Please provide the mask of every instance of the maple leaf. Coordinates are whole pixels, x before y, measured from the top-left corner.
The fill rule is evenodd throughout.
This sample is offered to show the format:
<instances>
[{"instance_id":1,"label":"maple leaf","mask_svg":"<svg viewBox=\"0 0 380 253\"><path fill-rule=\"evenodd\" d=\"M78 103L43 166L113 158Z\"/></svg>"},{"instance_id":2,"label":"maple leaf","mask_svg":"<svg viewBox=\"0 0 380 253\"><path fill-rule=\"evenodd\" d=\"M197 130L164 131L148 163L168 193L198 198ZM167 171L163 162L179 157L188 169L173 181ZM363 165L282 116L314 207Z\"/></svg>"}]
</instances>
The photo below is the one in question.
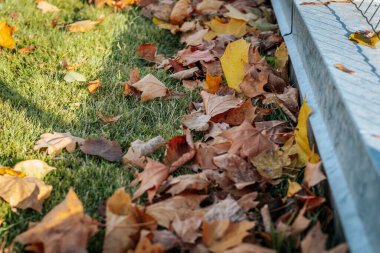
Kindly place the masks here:
<instances>
[{"instance_id":1,"label":"maple leaf","mask_svg":"<svg viewBox=\"0 0 380 253\"><path fill-rule=\"evenodd\" d=\"M74 32L72 33L81 32L87 32L94 29L97 25L104 21L105 17L105 16L103 13L101 16L100 15L96 21L88 20L84 20L75 22L66 26L69 32Z\"/></svg>"},{"instance_id":2,"label":"maple leaf","mask_svg":"<svg viewBox=\"0 0 380 253\"><path fill-rule=\"evenodd\" d=\"M230 143L228 142L216 144L211 145L206 143L197 142L195 146L196 148L196 152L195 159L197 163L200 167L202 169L218 169L213 160L214 157L222 154L227 152L230 147Z\"/></svg>"},{"instance_id":3,"label":"maple leaf","mask_svg":"<svg viewBox=\"0 0 380 253\"><path fill-rule=\"evenodd\" d=\"M201 93L206 113L208 115L212 117L225 112L229 110L230 109L239 107L242 103L241 99L237 98L233 95L220 96L208 93L209 92L203 91Z\"/></svg>"},{"instance_id":4,"label":"maple leaf","mask_svg":"<svg viewBox=\"0 0 380 253\"><path fill-rule=\"evenodd\" d=\"M104 159L113 162L121 160L122 156L122 150L120 144L116 141L110 141L102 137L103 138L91 139L86 139L80 144L80 148L82 152L86 154L99 156Z\"/></svg>"},{"instance_id":5,"label":"maple leaf","mask_svg":"<svg viewBox=\"0 0 380 253\"><path fill-rule=\"evenodd\" d=\"M170 16L170 20L172 24L177 25L181 25L184 21L190 14L192 10L191 0L180 0L176 2L171 12Z\"/></svg>"},{"instance_id":6,"label":"maple leaf","mask_svg":"<svg viewBox=\"0 0 380 253\"><path fill-rule=\"evenodd\" d=\"M183 195L179 195L159 202L148 206L146 210L147 213L155 218L158 224L166 228L169 228L170 224L178 215L180 219L184 219L188 217L196 210L200 208L200 203L208 196L206 195L185 194Z\"/></svg>"},{"instance_id":7,"label":"maple leaf","mask_svg":"<svg viewBox=\"0 0 380 253\"><path fill-rule=\"evenodd\" d=\"M13 37L12 37L14 32L17 30L16 28L8 24L4 21L0 21L0 46L4 48L13 49L15 48L15 41Z\"/></svg>"},{"instance_id":8,"label":"maple leaf","mask_svg":"<svg viewBox=\"0 0 380 253\"><path fill-rule=\"evenodd\" d=\"M55 167L52 167L43 161L34 159L36 160L28 160L17 163L14 167L14 171L22 172L24 174L29 177L33 177L39 179L43 179L45 175L52 171L56 169Z\"/></svg>"},{"instance_id":9,"label":"maple leaf","mask_svg":"<svg viewBox=\"0 0 380 253\"><path fill-rule=\"evenodd\" d=\"M52 186L46 184L42 181L36 178L31 177L27 177L21 178L18 176L12 176L7 174L0 177L0 197L9 203L11 207L14 207L22 209L31 208L37 211L41 211L43 202L49 197L52 190Z\"/></svg>"},{"instance_id":10,"label":"maple leaf","mask_svg":"<svg viewBox=\"0 0 380 253\"><path fill-rule=\"evenodd\" d=\"M153 43L144 43L139 46L136 51L138 57L147 61L159 64L166 58L164 56L160 54L159 56L157 53L157 48L155 44Z\"/></svg>"},{"instance_id":11,"label":"maple leaf","mask_svg":"<svg viewBox=\"0 0 380 253\"><path fill-rule=\"evenodd\" d=\"M151 244L150 240L147 238L141 238L135 250L128 250L128 253L163 253L164 251L164 247L160 244Z\"/></svg>"},{"instance_id":12,"label":"maple leaf","mask_svg":"<svg viewBox=\"0 0 380 253\"><path fill-rule=\"evenodd\" d=\"M233 5L229 4L228 4L224 7L229 11L225 14L224 15L230 18L246 21L245 22L251 21L249 20L255 20L259 18L254 14L250 12L248 13L243 13L239 10L234 7Z\"/></svg>"},{"instance_id":13,"label":"maple leaf","mask_svg":"<svg viewBox=\"0 0 380 253\"><path fill-rule=\"evenodd\" d=\"M57 12L61 10L56 6L48 2L44 1L37 1L37 8L41 10L44 13Z\"/></svg>"},{"instance_id":14,"label":"maple leaf","mask_svg":"<svg viewBox=\"0 0 380 253\"><path fill-rule=\"evenodd\" d=\"M220 221L227 220L233 223L239 222L247 219L247 217L242 209L238 203L232 197L228 196L227 198L211 206L206 213L204 219L209 222L216 221Z\"/></svg>"},{"instance_id":15,"label":"maple leaf","mask_svg":"<svg viewBox=\"0 0 380 253\"><path fill-rule=\"evenodd\" d=\"M47 149L48 154L53 154L57 155L62 152L63 149L66 149L67 152L72 153L76 147L77 143L79 144L83 142L85 140L84 139L73 136L68 132L66 133L62 133L54 132L52 133L45 133L40 136L40 140L37 141L33 149L36 150L43 149Z\"/></svg>"},{"instance_id":16,"label":"maple leaf","mask_svg":"<svg viewBox=\"0 0 380 253\"><path fill-rule=\"evenodd\" d=\"M330 250L325 250L325 246L327 239L327 235L323 234L320 227L320 223L318 222L308 233L301 243L301 249L302 253L344 253L348 251L348 247L346 243L341 244L337 246Z\"/></svg>"},{"instance_id":17,"label":"maple leaf","mask_svg":"<svg viewBox=\"0 0 380 253\"><path fill-rule=\"evenodd\" d=\"M219 18L215 18L210 21L205 23L206 25L210 27L212 31L211 31L207 34L205 38L212 39L216 36L219 35L231 35L236 37L239 38L243 36L247 33L247 28L246 21L241 20L232 18L227 22Z\"/></svg>"},{"instance_id":18,"label":"maple leaf","mask_svg":"<svg viewBox=\"0 0 380 253\"><path fill-rule=\"evenodd\" d=\"M165 141L161 136L157 136L145 142L140 140L136 140L132 142L128 151L123 157L123 164L127 166L136 166L142 168L144 168L146 164L146 156L150 155L155 152L155 151L161 147L165 146Z\"/></svg>"},{"instance_id":19,"label":"maple leaf","mask_svg":"<svg viewBox=\"0 0 380 253\"><path fill-rule=\"evenodd\" d=\"M283 168L289 165L290 165L291 161L289 157L284 153L281 151L268 150L270 151L264 152L250 159L251 163L254 165L261 176L268 179L275 179L281 177L282 175Z\"/></svg>"},{"instance_id":20,"label":"maple leaf","mask_svg":"<svg viewBox=\"0 0 380 253\"><path fill-rule=\"evenodd\" d=\"M151 74L147 74L144 78L137 82L130 85L131 86L137 89L142 92L141 97L141 101L143 102L151 100L160 97L164 97L168 94L168 90L166 86L155 77Z\"/></svg>"},{"instance_id":21,"label":"maple leaf","mask_svg":"<svg viewBox=\"0 0 380 253\"><path fill-rule=\"evenodd\" d=\"M166 187L170 187L169 188L166 192L174 196L179 194L185 191L207 191L207 189L210 183L205 174L199 173L200 174L181 175L171 179L166 185Z\"/></svg>"},{"instance_id":22,"label":"maple leaf","mask_svg":"<svg viewBox=\"0 0 380 253\"><path fill-rule=\"evenodd\" d=\"M145 227L155 229L156 222L153 217L140 210L139 207L131 203L131 198L129 194L125 192L124 188L120 188L107 200L106 209L106 230L103 248L103 253L109 252L122 253L135 247L135 243L132 237L139 233L139 231Z\"/></svg>"},{"instance_id":23,"label":"maple leaf","mask_svg":"<svg viewBox=\"0 0 380 253\"><path fill-rule=\"evenodd\" d=\"M97 232L97 226L90 217L84 214L83 206L74 191L70 189L64 201L55 207L40 221L26 231L16 237L14 241L27 245L26 249L32 249L36 252L53 253L78 252L86 252L87 241Z\"/></svg>"},{"instance_id":24,"label":"maple leaf","mask_svg":"<svg viewBox=\"0 0 380 253\"><path fill-rule=\"evenodd\" d=\"M312 187L316 185L320 182L324 180L326 180L326 176L323 174L322 169L322 163L321 161L319 162L314 164L314 163L307 162L306 167L304 173L304 182L307 187Z\"/></svg>"},{"instance_id":25,"label":"maple leaf","mask_svg":"<svg viewBox=\"0 0 380 253\"><path fill-rule=\"evenodd\" d=\"M196 239L202 235L198 232L198 230L201 225L202 221L201 217L195 216L190 217L183 220L182 220L177 216L174 220L172 224L173 229L177 235L181 238L182 242L194 244L192 243L195 243Z\"/></svg>"},{"instance_id":26,"label":"maple leaf","mask_svg":"<svg viewBox=\"0 0 380 253\"><path fill-rule=\"evenodd\" d=\"M275 149L275 144L270 141L267 137L262 134L249 123L245 121L239 126L234 127L225 131L221 134L219 136L229 139L232 143L231 147L228 152L233 154L237 154L243 157L254 157L263 152L267 150Z\"/></svg>"},{"instance_id":27,"label":"maple leaf","mask_svg":"<svg viewBox=\"0 0 380 253\"><path fill-rule=\"evenodd\" d=\"M248 58L249 44L243 39L238 40L228 44L223 55L220 59L223 71L227 81L228 86L240 92L239 84L243 81L245 74L245 66L248 62Z\"/></svg>"},{"instance_id":28,"label":"maple leaf","mask_svg":"<svg viewBox=\"0 0 380 253\"><path fill-rule=\"evenodd\" d=\"M227 124L231 126L236 126L240 125L245 121L252 123L255 119L257 115L256 112L257 106L253 107L251 99L247 99L247 100L243 102L241 106L237 108L233 108L224 113L218 115L211 118L212 122L222 122Z\"/></svg>"},{"instance_id":29,"label":"maple leaf","mask_svg":"<svg viewBox=\"0 0 380 253\"><path fill-rule=\"evenodd\" d=\"M147 157L147 163L144 169L144 171L138 174L135 180L137 182L141 182L140 186L135 192L132 199L136 199L146 192L148 193L148 198L151 203L154 197L160 186L169 176L169 167L165 165L151 159Z\"/></svg>"},{"instance_id":30,"label":"maple leaf","mask_svg":"<svg viewBox=\"0 0 380 253\"><path fill-rule=\"evenodd\" d=\"M223 6L224 2L223 1L213 0L204 0L202 1L196 5L196 11L201 14L213 14L217 13L219 9Z\"/></svg>"},{"instance_id":31,"label":"maple leaf","mask_svg":"<svg viewBox=\"0 0 380 253\"><path fill-rule=\"evenodd\" d=\"M255 65L251 66L246 64L245 69L246 73L243 80L242 81L239 86L240 89L242 93L248 97L255 97L265 93L264 87L268 82L269 74L263 67L259 65Z\"/></svg>"},{"instance_id":32,"label":"maple leaf","mask_svg":"<svg viewBox=\"0 0 380 253\"><path fill-rule=\"evenodd\" d=\"M202 226L202 235L203 241L210 251L215 253L224 252L229 249L241 244L242 240L249 234L247 231L251 229L255 226L255 222L243 221L239 223L231 223L227 220L223 220L221 221L215 221L210 223L204 222Z\"/></svg>"},{"instance_id":33,"label":"maple leaf","mask_svg":"<svg viewBox=\"0 0 380 253\"><path fill-rule=\"evenodd\" d=\"M210 30L206 29L200 29L195 31L182 34L181 39L180 38L181 43L185 43L188 46L197 46L202 44L204 40L204 37L208 32Z\"/></svg>"},{"instance_id":34,"label":"maple leaf","mask_svg":"<svg viewBox=\"0 0 380 253\"><path fill-rule=\"evenodd\" d=\"M295 134L296 146L299 159L302 163L306 164L307 160L313 163L317 163L320 160L318 154L314 153L315 152L310 149L310 146L308 136L308 127L307 125L309 116L312 112L311 108L308 105L305 100L304 100L299 112L298 119L298 125L297 123Z\"/></svg>"},{"instance_id":35,"label":"maple leaf","mask_svg":"<svg viewBox=\"0 0 380 253\"><path fill-rule=\"evenodd\" d=\"M208 123L211 118L212 117L208 115L204 115L204 114L200 112L196 112L188 115L184 115L182 118L182 124L188 128L192 130L199 131L205 131L209 128L209 124Z\"/></svg>"}]
</instances>

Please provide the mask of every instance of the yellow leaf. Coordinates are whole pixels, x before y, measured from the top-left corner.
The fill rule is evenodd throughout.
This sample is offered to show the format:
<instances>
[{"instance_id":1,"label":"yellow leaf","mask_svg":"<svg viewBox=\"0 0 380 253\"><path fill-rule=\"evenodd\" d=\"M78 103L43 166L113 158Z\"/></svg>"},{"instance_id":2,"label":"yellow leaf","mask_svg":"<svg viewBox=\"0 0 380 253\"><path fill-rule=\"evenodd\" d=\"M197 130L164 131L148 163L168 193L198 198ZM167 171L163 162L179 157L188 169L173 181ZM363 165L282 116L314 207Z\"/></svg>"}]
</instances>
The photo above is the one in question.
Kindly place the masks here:
<instances>
[{"instance_id":1,"label":"yellow leaf","mask_svg":"<svg viewBox=\"0 0 380 253\"><path fill-rule=\"evenodd\" d=\"M229 43L223 55L220 59L223 71L227 81L228 86L240 92L239 86L243 79L245 75L245 71L244 67L248 62L248 58L249 44L243 39L242 39Z\"/></svg>"},{"instance_id":2,"label":"yellow leaf","mask_svg":"<svg viewBox=\"0 0 380 253\"><path fill-rule=\"evenodd\" d=\"M247 29L246 21L232 18L226 24L223 19L217 18L215 18L209 22L206 22L206 25L210 27L212 31L215 36L218 35L225 34L234 36L239 38L240 37L244 36L247 32L246 27ZM206 35L206 37L210 37L208 36Z\"/></svg>"},{"instance_id":3,"label":"yellow leaf","mask_svg":"<svg viewBox=\"0 0 380 253\"><path fill-rule=\"evenodd\" d=\"M276 49L275 53L276 61L275 60L276 69L281 71L286 65L288 61L288 51L286 46L284 42L282 42L282 44Z\"/></svg>"},{"instance_id":4,"label":"yellow leaf","mask_svg":"<svg viewBox=\"0 0 380 253\"><path fill-rule=\"evenodd\" d=\"M310 115L312 111L311 109L306 102L306 100L304 100L299 113L298 118L298 122L295 133L296 147L299 159L304 165L308 161L309 161L313 163L317 163L320 160L318 154L314 153L315 152L310 149L310 144L309 144L307 124L309 116Z\"/></svg>"},{"instance_id":5,"label":"yellow leaf","mask_svg":"<svg viewBox=\"0 0 380 253\"><path fill-rule=\"evenodd\" d=\"M296 182L293 182L289 180L288 181L288 188L287 197L291 197L293 196L303 188Z\"/></svg>"},{"instance_id":6,"label":"yellow leaf","mask_svg":"<svg viewBox=\"0 0 380 253\"><path fill-rule=\"evenodd\" d=\"M26 175L22 172L13 170L12 168L8 167L4 167L0 168L0 176L5 175L9 175L17 177L24 178Z\"/></svg>"},{"instance_id":7,"label":"yellow leaf","mask_svg":"<svg viewBox=\"0 0 380 253\"><path fill-rule=\"evenodd\" d=\"M368 47L374 48L379 41L379 34L369 33L366 31L359 31L351 34L350 33L349 39L363 45L370 46Z\"/></svg>"},{"instance_id":8,"label":"yellow leaf","mask_svg":"<svg viewBox=\"0 0 380 253\"><path fill-rule=\"evenodd\" d=\"M6 48L10 49L14 49L15 47L15 42L13 36L12 38L13 33L17 30L16 28L8 24L4 21L0 21L0 46Z\"/></svg>"}]
</instances>

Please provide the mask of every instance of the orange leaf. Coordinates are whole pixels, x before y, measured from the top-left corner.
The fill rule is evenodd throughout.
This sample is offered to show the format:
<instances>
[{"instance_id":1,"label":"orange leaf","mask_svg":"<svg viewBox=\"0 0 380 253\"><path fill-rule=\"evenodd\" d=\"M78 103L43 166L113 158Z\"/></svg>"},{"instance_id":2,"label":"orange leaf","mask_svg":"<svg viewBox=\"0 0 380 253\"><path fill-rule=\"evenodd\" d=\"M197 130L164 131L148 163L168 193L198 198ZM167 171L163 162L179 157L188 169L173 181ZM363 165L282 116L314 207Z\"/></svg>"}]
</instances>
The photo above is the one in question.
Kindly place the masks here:
<instances>
[{"instance_id":1,"label":"orange leaf","mask_svg":"<svg viewBox=\"0 0 380 253\"><path fill-rule=\"evenodd\" d=\"M14 32L17 30L16 28L8 24L4 21L0 21L0 46L6 48L10 49L14 49L15 47L15 41L13 37L12 37Z\"/></svg>"},{"instance_id":2,"label":"orange leaf","mask_svg":"<svg viewBox=\"0 0 380 253\"><path fill-rule=\"evenodd\" d=\"M221 75L217 76L214 76L209 73L207 73L206 76L206 81L204 84L204 85L203 89L209 93L214 94L219 90L222 79L222 77Z\"/></svg>"}]
</instances>

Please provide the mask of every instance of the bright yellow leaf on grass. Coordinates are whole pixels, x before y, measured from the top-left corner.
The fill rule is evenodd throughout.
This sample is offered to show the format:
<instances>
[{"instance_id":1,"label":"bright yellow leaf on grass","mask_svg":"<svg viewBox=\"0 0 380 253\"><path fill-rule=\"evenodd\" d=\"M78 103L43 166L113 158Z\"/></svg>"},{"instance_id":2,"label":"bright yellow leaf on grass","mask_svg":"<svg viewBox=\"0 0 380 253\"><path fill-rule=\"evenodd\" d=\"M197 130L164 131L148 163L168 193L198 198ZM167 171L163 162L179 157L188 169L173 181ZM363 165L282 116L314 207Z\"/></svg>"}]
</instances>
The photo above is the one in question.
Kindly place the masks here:
<instances>
[{"instance_id":1,"label":"bright yellow leaf on grass","mask_svg":"<svg viewBox=\"0 0 380 253\"><path fill-rule=\"evenodd\" d=\"M15 47L15 41L13 37L12 38L13 33L17 30L16 28L8 24L4 21L0 21L0 46L6 48L10 49L14 49Z\"/></svg>"},{"instance_id":2,"label":"bright yellow leaf on grass","mask_svg":"<svg viewBox=\"0 0 380 253\"><path fill-rule=\"evenodd\" d=\"M244 65L248 63L248 58L249 44L243 39L239 39L239 40L229 43L223 55L220 59L222 67L228 86L240 92L239 86L245 75Z\"/></svg>"},{"instance_id":3,"label":"bright yellow leaf on grass","mask_svg":"<svg viewBox=\"0 0 380 253\"><path fill-rule=\"evenodd\" d=\"M296 147L298 155L300 161L305 164L309 161L312 163L316 163L320 160L319 155L314 152L310 147L308 136L307 122L309 117L312 112L311 108L308 105L305 100L304 100L299 112L298 118L298 122L295 133Z\"/></svg>"},{"instance_id":4,"label":"bright yellow leaf on grass","mask_svg":"<svg viewBox=\"0 0 380 253\"><path fill-rule=\"evenodd\" d=\"M217 18L215 18L209 22L206 22L206 25L210 27L211 31L210 32L206 34L205 39L211 39L216 36L218 35L225 34L234 36L238 38L244 36L247 32L246 27L247 29L246 21L232 18L226 23L223 19Z\"/></svg>"}]
</instances>

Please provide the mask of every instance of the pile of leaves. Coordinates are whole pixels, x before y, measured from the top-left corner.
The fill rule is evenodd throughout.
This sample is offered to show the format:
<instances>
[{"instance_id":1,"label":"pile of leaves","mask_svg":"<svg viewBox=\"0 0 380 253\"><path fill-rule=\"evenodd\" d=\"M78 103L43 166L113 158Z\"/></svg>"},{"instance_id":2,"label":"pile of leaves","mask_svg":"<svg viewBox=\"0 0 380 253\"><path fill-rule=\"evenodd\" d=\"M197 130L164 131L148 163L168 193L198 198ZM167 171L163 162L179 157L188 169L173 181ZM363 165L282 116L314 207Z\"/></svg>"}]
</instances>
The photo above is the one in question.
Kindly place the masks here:
<instances>
[{"instance_id":1,"label":"pile of leaves","mask_svg":"<svg viewBox=\"0 0 380 253\"><path fill-rule=\"evenodd\" d=\"M142 5L141 12L159 27L180 35L185 47L170 58L158 53L154 42L139 45L136 55L158 68L164 68L187 89L200 92L199 100L188 105L188 114L181 117L183 134L165 141L160 135L151 139L133 141L125 155L117 142L104 139L86 139L66 133L44 133L36 143L34 150L45 150L52 155L74 151L78 146L83 153L98 156L111 162L122 161L125 169L136 170L135 180L130 184L138 187L131 197L123 188L115 191L106 202L104 221L96 221L84 213L83 205L72 188L68 193L65 200L54 208L40 221L32 224L29 229L15 238L13 242L25 245L25 249L35 252L86 252L87 240L97 233L98 227L105 227L103 252L162 252L174 250L186 252L261 252L266 253L290 250L297 252L347 252L347 244L341 244L330 250L325 249L327 237L322 231L332 222L333 213L326 203L321 182L325 180L320 159L308 137L308 120L311 110L305 101L299 106L298 91L291 84L288 77L288 52L274 20L272 10L261 0L238 0L227 2L216 0L191 1L181 0L175 2L170 0L108 1L99 0L93 3L100 8L109 5L118 10L133 4ZM45 185L41 179L53 168L38 159L17 164L14 168L0 167L0 197L15 208L41 210L43 202L49 197L52 187ZM144 102L155 99L175 98L186 94L176 94L150 73L141 79L139 69L131 69L129 80L123 83L123 95L138 96ZM71 31L84 32L94 28L105 18L101 17L96 21L85 21L66 27ZM66 79L70 81L83 80L79 74L70 72ZM104 123L117 122L118 116L107 118L99 114ZM51 5L41 0L38 7L56 11ZM155 154L165 149L162 160L154 159ZM14 48L14 41L7 41L8 48ZM7 28L10 35L16 30ZM90 84L100 86L97 80Z\"/></svg>"}]
</instances>

